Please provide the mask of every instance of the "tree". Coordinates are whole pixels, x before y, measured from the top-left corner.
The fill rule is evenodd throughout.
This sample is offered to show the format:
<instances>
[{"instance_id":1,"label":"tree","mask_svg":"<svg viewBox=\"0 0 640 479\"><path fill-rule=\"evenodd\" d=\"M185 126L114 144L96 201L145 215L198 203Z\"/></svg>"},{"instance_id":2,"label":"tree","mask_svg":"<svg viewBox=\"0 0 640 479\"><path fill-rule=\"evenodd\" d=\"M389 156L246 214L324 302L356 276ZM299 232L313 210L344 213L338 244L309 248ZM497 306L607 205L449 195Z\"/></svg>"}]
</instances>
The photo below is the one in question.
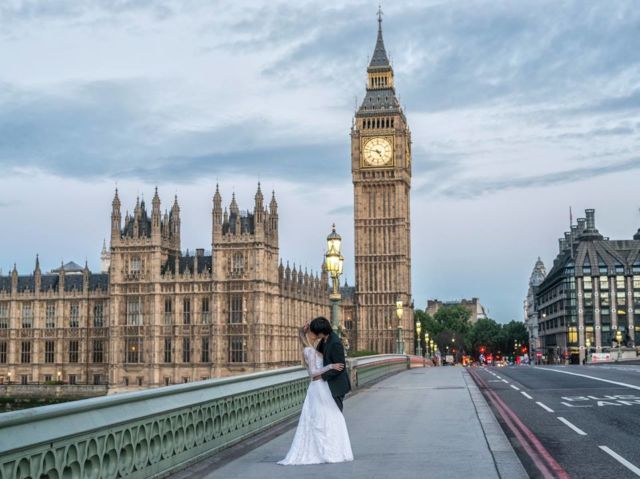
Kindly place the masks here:
<instances>
[{"instance_id":1,"label":"tree","mask_svg":"<svg viewBox=\"0 0 640 479\"><path fill-rule=\"evenodd\" d=\"M494 352L498 349L496 347L502 332L502 327L492 319L479 319L476 323L472 325L467 335L467 341L470 351L476 355L479 355L481 347L484 347L486 352Z\"/></svg>"},{"instance_id":2,"label":"tree","mask_svg":"<svg viewBox=\"0 0 640 479\"><path fill-rule=\"evenodd\" d=\"M514 346L516 342L522 345L528 345L528 334L525 326L523 322L513 320L510 322L503 325L499 339L500 348L503 353L516 353Z\"/></svg>"}]
</instances>

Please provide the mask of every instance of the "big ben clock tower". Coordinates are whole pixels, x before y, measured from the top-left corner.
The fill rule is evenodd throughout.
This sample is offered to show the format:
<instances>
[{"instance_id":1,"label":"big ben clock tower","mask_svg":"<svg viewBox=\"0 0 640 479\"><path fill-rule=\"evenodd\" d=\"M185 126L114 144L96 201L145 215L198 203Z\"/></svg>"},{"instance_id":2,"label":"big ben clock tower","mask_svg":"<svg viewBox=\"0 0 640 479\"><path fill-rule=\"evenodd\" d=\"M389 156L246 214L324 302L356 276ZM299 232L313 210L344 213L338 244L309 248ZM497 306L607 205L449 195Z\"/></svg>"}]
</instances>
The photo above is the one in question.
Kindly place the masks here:
<instances>
[{"instance_id":1,"label":"big ben clock tower","mask_svg":"<svg viewBox=\"0 0 640 479\"><path fill-rule=\"evenodd\" d=\"M355 334L357 350L373 350L382 353L392 353L399 349L413 353L413 322L411 288L410 207L411 165L411 137L405 116L395 94L394 74L385 49L382 32L382 12L379 10L377 42L367 71L366 95L356 114L351 133L352 176L354 187L355 249L356 283L356 317ZM398 302L402 302L402 315L397 312Z\"/></svg>"}]
</instances>

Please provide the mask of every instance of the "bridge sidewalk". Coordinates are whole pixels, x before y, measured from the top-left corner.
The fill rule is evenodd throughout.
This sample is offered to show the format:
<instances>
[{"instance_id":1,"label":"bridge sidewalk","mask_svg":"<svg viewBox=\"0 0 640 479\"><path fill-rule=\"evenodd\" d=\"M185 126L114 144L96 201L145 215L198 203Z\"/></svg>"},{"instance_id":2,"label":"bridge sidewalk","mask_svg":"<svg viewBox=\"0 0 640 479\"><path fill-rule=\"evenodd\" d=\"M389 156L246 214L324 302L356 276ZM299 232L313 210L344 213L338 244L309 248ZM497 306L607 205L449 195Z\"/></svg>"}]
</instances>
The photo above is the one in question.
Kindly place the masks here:
<instances>
[{"instance_id":1,"label":"bridge sidewalk","mask_svg":"<svg viewBox=\"0 0 640 479\"><path fill-rule=\"evenodd\" d=\"M412 479L417 477L440 478L474 477L515 479L528 477L508 441L476 386L463 368L454 367L412 369L395 375L359 392L345 402L345 415L350 434L355 460L349 463L303 466L280 466L275 463L285 456L293 437L293 429L237 458L212 470L216 463L204 461L174 475L175 478L277 479L318 477L375 479L379 478Z\"/></svg>"}]
</instances>

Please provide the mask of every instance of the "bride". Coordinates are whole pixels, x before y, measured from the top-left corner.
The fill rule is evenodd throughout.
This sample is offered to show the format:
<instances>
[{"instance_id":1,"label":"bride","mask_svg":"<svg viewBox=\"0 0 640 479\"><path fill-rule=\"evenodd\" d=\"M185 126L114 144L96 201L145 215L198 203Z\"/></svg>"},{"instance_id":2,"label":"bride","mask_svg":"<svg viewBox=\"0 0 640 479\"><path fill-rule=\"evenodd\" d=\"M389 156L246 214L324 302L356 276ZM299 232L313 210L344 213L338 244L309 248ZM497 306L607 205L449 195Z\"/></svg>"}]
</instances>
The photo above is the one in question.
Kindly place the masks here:
<instances>
[{"instance_id":1,"label":"bride","mask_svg":"<svg viewBox=\"0 0 640 479\"><path fill-rule=\"evenodd\" d=\"M340 371L344 369L345 364L331 364L323 367L323 357L312 345L317 342L318 337L312 332L303 327L299 331L299 337L303 350L304 361L311 380L308 389L295 435L290 450L284 459L277 463L283 465L297 465L344 462L353 460L353 456L348 433L343 415L332 396L330 389L326 381L321 378L321 374L331 369Z\"/></svg>"}]
</instances>

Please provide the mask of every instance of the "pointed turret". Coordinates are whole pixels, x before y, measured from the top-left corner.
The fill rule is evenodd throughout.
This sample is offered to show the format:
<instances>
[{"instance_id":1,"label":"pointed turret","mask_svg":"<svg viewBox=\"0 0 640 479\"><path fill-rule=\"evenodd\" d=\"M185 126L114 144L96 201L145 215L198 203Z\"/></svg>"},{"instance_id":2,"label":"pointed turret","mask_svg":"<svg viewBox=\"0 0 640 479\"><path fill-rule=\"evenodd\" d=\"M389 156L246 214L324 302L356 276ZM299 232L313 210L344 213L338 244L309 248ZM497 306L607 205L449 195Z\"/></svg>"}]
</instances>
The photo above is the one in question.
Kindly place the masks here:
<instances>
[{"instance_id":1,"label":"pointed turret","mask_svg":"<svg viewBox=\"0 0 640 479\"><path fill-rule=\"evenodd\" d=\"M177 195L174 196L174 202L170 214L170 227L171 233L174 239L174 248L179 251L180 247L180 207L179 207Z\"/></svg>"},{"instance_id":2,"label":"pointed turret","mask_svg":"<svg viewBox=\"0 0 640 479\"><path fill-rule=\"evenodd\" d=\"M214 224L222 224L222 214L223 213L222 206L222 199L221 195L219 191L219 186L220 185L216 184L216 190L213 199L213 218Z\"/></svg>"},{"instance_id":3,"label":"pointed turret","mask_svg":"<svg viewBox=\"0 0 640 479\"><path fill-rule=\"evenodd\" d=\"M390 67L390 63L387 54L384 43L382 31L382 17L383 13L380 6L377 13L378 17L378 30L377 39L373 54L368 68Z\"/></svg>"},{"instance_id":4,"label":"pointed turret","mask_svg":"<svg viewBox=\"0 0 640 479\"><path fill-rule=\"evenodd\" d=\"M382 12L380 8L378 11L378 28L376 44L367 70L367 85L365 97L358 111L358 115L378 113L383 113L387 115L391 113L397 113L401 111L399 102L396 97L394 86L394 73L388 57L384 43L382 29ZM384 125L380 121L367 123L367 128L387 128L391 126L386 124L386 118Z\"/></svg>"},{"instance_id":5,"label":"pointed turret","mask_svg":"<svg viewBox=\"0 0 640 479\"><path fill-rule=\"evenodd\" d=\"M111 234L112 242L120 237L121 225L121 214L120 207L121 209L121 204L118 193L118 189L116 187L114 197L112 203L111 226Z\"/></svg>"},{"instance_id":6,"label":"pointed turret","mask_svg":"<svg viewBox=\"0 0 640 479\"><path fill-rule=\"evenodd\" d=\"M262 192L260 183L258 183L257 191L254 198L255 200L254 207L254 211L255 219L257 224L261 224L264 219L263 214L264 216L264 197Z\"/></svg>"},{"instance_id":7,"label":"pointed turret","mask_svg":"<svg viewBox=\"0 0 640 479\"><path fill-rule=\"evenodd\" d=\"M34 273L34 290L37 294L40 292L41 288L41 270L39 260L39 256L37 253L36 258Z\"/></svg>"},{"instance_id":8,"label":"pointed turret","mask_svg":"<svg viewBox=\"0 0 640 479\"><path fill-rule=\"evenodd\" d=\"M103 243L101 252L100 256L101 266L101 272L103 273L107 273L109 272L110 262L110 252L107 248L106 244L106 240L103 239Z\"/></svg>"},{"instance_id":9,"label":"pointed turret","mask_svg":"<svg viewBox=\"0 0 640 479\"><path fill-rule=\"evenodd\" d=\"M239 215L239 210L238 205L236 201L235 192L232 195L232 200L229 207L229 211L231 215L236 214L234 215Z\"/></svg>"},{"instance_id":10,"label":"pointed turret","mask_svg":"<svg viewBox=\"0 0 640 479\"><path fill-rule=\"evenodd\" d=\"M18 281L18 275L16 263L14 263L13 269L11 273L11 286L12 294L16 294L17 293Z\"/></svg>"},{"instance_id":11,"label":"pointed turret","mask_svg":"<svg viewBox=\"0 0 640 479\"><path fill-rule=\"evenodd\" d=\"M152 213L151 217L152 231L152 236L156 236L159 238L161 234L161 202L158 193L158 189L156 185L154 196L152 200Z\"/></svg>"}]
</instances>

